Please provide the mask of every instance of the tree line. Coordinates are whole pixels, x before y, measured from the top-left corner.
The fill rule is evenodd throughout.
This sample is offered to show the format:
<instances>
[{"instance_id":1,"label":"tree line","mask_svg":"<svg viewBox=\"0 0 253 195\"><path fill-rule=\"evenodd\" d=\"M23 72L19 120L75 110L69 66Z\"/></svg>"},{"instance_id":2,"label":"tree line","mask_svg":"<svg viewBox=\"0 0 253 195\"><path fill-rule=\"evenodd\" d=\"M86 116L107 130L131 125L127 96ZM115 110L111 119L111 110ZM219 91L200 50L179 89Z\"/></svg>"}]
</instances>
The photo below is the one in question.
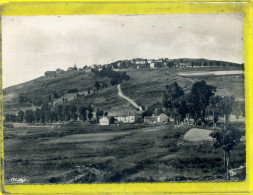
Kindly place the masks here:
<instances>
[{"instance_id":1,"label":"tree line","mask_svg":"<svg viewBox=\"0 0 253 195\"><path fill-rule=\"evenodd\" d=\"M99 108L95 109L94 105L90 104L89 106L82 106L78 108L74 105L59 105L53 108L51 108L48 104L44 104L41 108L36 108L36 110L30 110L22 111L20 110L17 115L13 114L6 114L5 117L5 122L18 122L23 123L21 122L32 123L50 123L59 121L60 122L77 121L77 120L79 116L79 120L83 121L87 121L91 122L91 121L94 117L95 121L92 122L97 122L99 121L99 117L108 115L108 112L104 112L103 110Z\"/></svg>"},{"instance_id":2,"label":"tree line","mask_svg":"<svg viewBox=\"0 0 253 195\"><path fill-rule=\"evenodd\" d=\"M172 83L171 85L167 85L164 91L164 95L162 100L164 107L168 109L169 114L174 118L175 124L179 125L178 124L186 120L189 122L192 118L195 126L198 124L203 126L207 123L210 115L214 116L213 117L213 124L215 127L220 116L224 117L224 124L228 124L231 113L236 114L237 120L241 116L245 116L245 111L244 102L234 100L236 99L232 96L223 96L215 95L216 90L215 86L208 85L203 79L202 81L194 83L190 92L186 94L183 89L183 88L179 86L177 82Z\"/></svg>"}]
</instances>

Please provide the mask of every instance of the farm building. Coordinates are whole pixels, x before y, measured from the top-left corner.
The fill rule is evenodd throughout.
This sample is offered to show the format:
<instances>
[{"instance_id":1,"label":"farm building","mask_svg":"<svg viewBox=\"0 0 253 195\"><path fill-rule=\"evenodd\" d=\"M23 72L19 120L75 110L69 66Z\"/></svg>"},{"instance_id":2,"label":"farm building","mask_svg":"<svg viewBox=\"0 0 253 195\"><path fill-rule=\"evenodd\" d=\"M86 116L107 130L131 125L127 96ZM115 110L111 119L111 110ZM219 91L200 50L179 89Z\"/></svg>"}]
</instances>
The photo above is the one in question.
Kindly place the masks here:
<instances>
[{"instance_id":1,"label":"farm building","mask_svg":"<svg viewBox=\"0 0 253 195\"><path fill-rule=\"evenodd\" d=\"M158 116L144 116L144 123L149 124L156 124L158 120Z\"/></svg>"},{"instance_id":2,"label":"farm building","mask_svg":"<svg viewBox=\"0 0 253 195\"><path fill-rule=\"evenodd\" d=\"M156 61L151 63L150 64L150 69L161 68L163 65L164 64L160 61Z\"/></svg>"},{"instance_id":3,"label":"farm building","mask_svg":"<svg viewBox=\"0 0 253 195\"><path fill-rule=\"evenodd\" d=\"M142 65L147 64L147 60L145 59L137 58L135 59L134 59L130 62L137 65Z\"/></svg>"},{"instance_id":4,"label":"farm building","mask_svg":"<svg viewBox=\"0 0 253 195\"><path fill-rule=\"evenodd\" d=\"M149 64L153 62L154 61L156 60L154 59L148 59L147 62Z\"/></svg>"},{"instance_id":5,"label":"farm building","mask_svg":"<svg viewBox=\"0 0 253 195\"><path fill-rule=\"evenodd\" d=\"M136 65L136 69L144 69L148 67L148 65L146 64L139 64L141 65Z\"/></svg>"},{"instance_id":6,"label":"farm building","mask_svg":"<svg viewBox=\"0 0 253 195\"><path fill-rule=\"evenodd\" d=\"M102 125L110 125L110 121L108 117L103 117L99 119L99 124Z\"/></svg>"},{"instance_id":7,"label":"farm building","mask_svg":"<svg viewBox=\"0 0 253 195\"><path fill-rule=\"evenodd\" d=\"M91 68L90 67L86 67L88 68L85 68L85 72L91 72Z\"/></svg>"},{"instance_id":8,"label":"farm building","mask_svg":"<svg viewBox=\"0 0 253 195\"><path fill-rule=\"evenodd\" d=\"M55 72L57 73L55 74L63 74L64 72L64 70L58 68Z\"/></svg>"},{"instance_id":9,"label":"farm building","mask_svg":"<svg viewBox=\"0 0 253 195\"><path fill-rule=\"evenodd\" d=\"M189 62L181 62L181 64L180 62L178 66L181 67L191 67L191 63Z\"/></svg>"},{"instance_id":10,"label":"farm building","mask_svg":"<svg viewBox=\"0 0 253 195\"><path fill-rule=\"evenodd\" d=\"M155 63L151 62L153 63L150 63L150 69L155 69Z\"/></svg>"},{"instance_id":11,"label":"farm building","mask_svg":"<svg viewBox=\"0 0 253 195\"><path fill-rule=\"evenodd\" d=\"M169 122L169 117L165 114L164 113L160 114L157 118L157 122L160 124L168 124Z\"/></svg>"},{"instance_id":12,"label":"farm building","mask_svg":"<svg viewBox=\"0 0 253 195\"><path fill-rule=\"evenodd\" d=\"M134 123L135 121L135 116L133 115L127 115L123 116L115 116L116 122L121 123Z\"/></svg>"},{"instance_id":13,"label":"farm building","mask_svg":"<svg viewBox=\"0 0 253 195\"><path fill-rule=\"evenodd\" d=\"M49 78L56 77L56 71L49 71L45 72L45 77Z\"/></svg>"}]
</instances>

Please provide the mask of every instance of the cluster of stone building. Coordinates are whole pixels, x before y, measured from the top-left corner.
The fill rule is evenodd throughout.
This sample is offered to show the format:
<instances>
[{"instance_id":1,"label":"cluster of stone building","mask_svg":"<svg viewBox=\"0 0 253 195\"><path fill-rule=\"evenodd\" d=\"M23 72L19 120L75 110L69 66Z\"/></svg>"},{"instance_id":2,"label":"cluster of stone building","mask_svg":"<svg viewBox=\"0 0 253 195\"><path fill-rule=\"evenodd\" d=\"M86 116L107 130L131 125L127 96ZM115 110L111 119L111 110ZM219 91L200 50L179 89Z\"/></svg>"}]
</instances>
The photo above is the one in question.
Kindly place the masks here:
<instances>
[{"instance_id":1,"label":"cluster of stone building","mask_svg":"<svg viewBox=\"0 0 253 195\"><path fill-rule=\"evenodd\" d=\"M59 68L54 71L46 71L44 74L45 77L48 78L53 78L61 75L70 73L71 72L80 71L87 72L91 72L91 68L86 66L87 67L79 68L78 68L74 65L73 67L69 67L67 70L67 71L62 70L64 69L59 69Z\"/></svg>"},{"instance_id":2,"label":"cluster of stone building","mask_svg":"<svg viewBox=\"0 0 253 195\"><path fill-rule=\"evenodd\" d=\"M176 67L192 67L191 62L178 62L171 60L167 59L169 58L153 59L148 59L136 58L128 61L128 65L130 65L134 68L139 69L156 69L164 67L168 67L170 66L169 64L173 63L173 66ZM126 61L117 61L117 68L121 68L124 66L125 62Z\"/></svg>"},{"instance_id":3,"label":"cluster of stone building","mask_svg":"<svg viewBox=\"0 0 253 195\"><path fill-rule=\"evenodd\" d=\"M102 125L110 125L112 120L110 119L113 117L114 117L114 124L129 124L137 122L139 119L140 118L136 115L123 115L121 116L104 116L99 119L99 124ZM161 124L165 125L170 123L170 119L169 118L166 114L163 113L157 116L153 115L154 116L144 116L144 121L142 121L146 124L154 125L156 124L163 125Z\"/></svg>"},{"instance_id":4,"label":"cluster of stone building","mask_svg":"<svg viewBox=\"0 0 253 195\"><path fill-rule=\"evenodd\" d=\"M161 68L162 66L166 66L167 64L166 60L164 59L159 59L157 60L153 59L149 59L135 58L137 59L133 59L129 61L129 65L130 64L133 66L137 69L141 69L148 68L152 69ZM117 68L121 68L124 62L122 61L118 61L117 64Z\"/></svg>"}]
</instances>

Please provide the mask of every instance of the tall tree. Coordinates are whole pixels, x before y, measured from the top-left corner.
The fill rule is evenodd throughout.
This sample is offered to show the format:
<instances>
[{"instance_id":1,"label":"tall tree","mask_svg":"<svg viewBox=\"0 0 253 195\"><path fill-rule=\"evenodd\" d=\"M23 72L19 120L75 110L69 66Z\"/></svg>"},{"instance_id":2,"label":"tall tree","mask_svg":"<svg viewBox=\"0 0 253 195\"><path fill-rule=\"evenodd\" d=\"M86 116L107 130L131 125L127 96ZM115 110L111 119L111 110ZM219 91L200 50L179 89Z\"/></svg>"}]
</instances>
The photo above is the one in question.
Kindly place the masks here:
<instances>
[{"instance_id":1,"label":"tall tree","mask_svg":"<svg viewBox=\"0 0 253 195\"><path fill-rule=\"evenodd\" d=\"M57 114L53 111L49 111L48 116L48 121L51 123L56 120L57 120Z\"/></svg>"},{"instance_id":2,"label":"tall tree","mask_svg":"<svg viewBox=\"0 0 253 195\"><path fill-rule=\"evenodd\" d=\"M221 108L221 112L224 117L224 127L226 128L227 125L229 121L230 115L232 112L235 102L235 98L232 96L225 96L224 98L223 96Z\"/></svg>"},{"instance_id":3,"label":"tall tree","mask_svg":"<svg viewBox=\"0 0 253 195\"><path fill-rule=\"evenodd\" d=\"M96 80L94 85L98 92L99 88L100 90L100 85L98 81L97 82Z\"/></svg>"},{"instance_id":4,"label":"tall tree","mask_svg":"<svg viewBox=\"0 0 253 195\"><path fill-rule=\"evenodd\" d=\"M33 111L31 110L27 110L25 113L25 117L24 117L26 122L29 123L30 123L34 122L34 118Z\"/></svg>"},{"instance_id":5,"label":"tall tree","mask_svg":"<svg viewBox=\"0 0 253 195\"><path fill-rule=\"evenodd\" d=\"M91 120L93 116L92 112L89 110L88 116L89 120Z\"/></svg>"},{"instance_id":6,"label":"tall tree","mask_svg":"<svg viewBox=\"0 0 253 195\"><path fill-rule=\"evenodd\" d=\"M237 100L234 104L233 108L232 113L233 114L236 116L237 122L240 116L244 116L243 109L244 111L244 104L242 102L238 101Z\"/></svg>"},{"instance_id":7,"label":"tall tree","mask_svg":"<svg viewBox=\"0 0 253 195\"><path fill-rule=\"evenodd\" d=\"M185 119L187 114L189 113L189 109L186 102L187 95L184 95L178 98L174 101L173 106L175 114L174 116L174 120L177 125L180 123L178 122L184 122ZM189 120L189 117L188 118Z\"/></svg>"},{"instance_id":8,"label":"tall tree","mask_svg":"<svg viewBox=\"0 0 253 195\"><path fill-rule=\"evenodd\" d=\"M78 114L75 112L72 116L72 118L75 120L73 121L77 121L78 118Z\"/></svg>"},{"instance_id":9,"label":"tall tree","mask_svg":"<svg viewBox=\"0 0 253 195\"><path fill-rule=\"evenodd\" d=\"M63 106L62 105L58 105L55 109L55 113L57 114L58 120L63 121L63 117L64 115L63 110Z\"/></svg>"},{"instance_id":10,"label":"tall tree","mask_svg":"<svg viewBox=\"0 0 253 195\"><path fill-rule=\"evenodd\" d=\"M209 105L209 101L210 97L214 96L214 95L216 91L216 87L209 85L203 80L202 81L194 83L190 93L190 101L192 105L192 108L194 116L194 123L196 124L197 121L200 117L202 124L203 125L204 125L205 119L205 115L206 115L205 111L207 106Z\"/></svg>"},{"instance_id":11,"label":"tall tree","mask_svg":"<svg viewBox=\"0 0 253 195\"><path fill-rule=\"evenodd\" d=\"M185 94L184 93L183 89L179 86L177 82L175 82L170 85L166 85L166 90L165 88L163 99L163 104L166 108L173 109L173 104L176 99L181 96Z\"/></svg>"},{"instance_id":12,"label":"tall tree","mask_svg":"<svg viewBox=\"0 0 253 195\"><path fill-rule=\"evenodd\" d=\"M79 110L79 116L80 120L85 121L87 120L86 113L87 108L85 107L80 107Z\"/></svg>"},{"instance_id":13,"label":"tall tree","mask_svg":"<svg viewBox=\"0 0 253 195\"><path fill-rule=\"evenodd\" d=\"M96 118L97 122L99 122L99 118L100 114L99 116L100 111L99 108L97 108L96 113Z\"/></svg>"},{"instance_id":14,"label":"tall tree","mask_svg":"<svg viewBox=\"0 0 253 195\"><path fill-rule=\"evenodd\" d=\"M78 108L74 105L72 105L71 108L71 117L74 119L76 115L77 109Z\"/></svg>"},{"instance_id":15,"label":"tall tree","mask_svg":"<svg viewBox=\"0 0 253 195\"><path fill-rule=\"evenodd\" d=\"M24 113L21 109L18 113L18 122L21 122L22 123L24 119Z\"/></svg>"},{"instance_id":16,"label":"tall tree","mask_svg":"<svg viewBox=\"0 0 253 195\"><path fill-rule=\"evenodd\" d=\"M216 124L218 120L220 113L221 106L222 102L222 97L217 95L215 96L210 97L209 104L210 109L212 110L213 120L213 126L215 129L216 125Z\"/></svg>"},{"instance_id":17,"label":"tall tree","mask_svg":"<svg viewBox=\"0 0 253 195\"><path fill-rule=\"evenodd\" d=\"M29 101L27 95L23 93L19 94L18 98L18 102L22 105L24 105L22 104L26 102Z\"/></svg>"},{"instance_id":18,"label":"tall tree","mask_svg":"<svg viewBox=\"0 0 253 195\"><path fill-rule=\"evenodd\" d=\"M242 132L236 129L230 124L228 124L227 128L224 128L224 127L220 130L215 129L210 135L214 140L214 142L213 146L216 148L222 147L224 152L224 166L226 170L227 174L227 179L230 180L230 174L229 174L231 151L235 145L236 146L239 143L242 136Z\"/></svg>"},{"instance_id":19,"label":"tall tree","mask_svg":"<svg viewBox=\"0 0 253 195\"><path fill-rule=\"evenodd\" d=\"M5 117L5 122L9 122L10 120L10 114L6 114Z\"/></svg>"},{"instance_id":20,"label":"tall tree","mask_svg":"<svg viewBox=\"0 0 253 195\"><path fill-rule=\"evenodd\" d=\"M15 114L11 114L10 117L10 121L15 122L17 122L18 118Z\"/></svg>"},{"instance_id":21,"label":"tall tree","mask_svg":"<svg viewBox=\"0 0 253 195\"><path fill-rule=\"evenodd\" d=\"M64 108L64 117L65 121L69 121L71 118L71 106L70 105L66 105Z\"/></svg>"},{"instance_id":22,"label":"tall tree","mask_svg":"<svg viewBox=\"0 0 253 195\"><path fill-rule=\"evenodd\" d=\"M37 109L34 111L35 122L39 123L40 121L41 114L41 110L39 108L35 108Z\"/></svg>"},{"instance_id":23,"label":"tall tree","mask_svg":"<svg viewBox=\"0 0 253 195\"><path fill-rule=\"evenodd\" d=\"M179 117L178 119L179 113L179 104L176 102L175 101L176 99L184 95L184 93L183 89L179 86L177 82L175 82L170 85L166 85L166 90L165 88L163 99L163 103L164 107L168 109L173 115L174 120L175 124L178 124L179 122Z\"/></svg>"}]
</instances>

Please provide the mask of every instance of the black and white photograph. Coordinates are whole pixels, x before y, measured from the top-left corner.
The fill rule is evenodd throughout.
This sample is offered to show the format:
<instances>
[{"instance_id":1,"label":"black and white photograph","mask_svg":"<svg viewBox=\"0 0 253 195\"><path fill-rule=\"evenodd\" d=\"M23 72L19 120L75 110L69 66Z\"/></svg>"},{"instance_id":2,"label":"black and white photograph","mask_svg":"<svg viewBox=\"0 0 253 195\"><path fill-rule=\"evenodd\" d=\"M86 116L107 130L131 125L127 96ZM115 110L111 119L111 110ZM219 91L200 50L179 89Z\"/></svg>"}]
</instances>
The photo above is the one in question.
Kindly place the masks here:
<instances>
[{"instance_id":1,"label":"black and white photograph","mask_svg":"<svg viewBox=\"0 0 253 195\"><path fill-rule=\"evenodd\" d=\"M109 183L152 183L193 182L238 182L246 180L246 150L244 63L243 14L150 14L148 15L66 15L36 16L2 16L2 23L3 140L4 144L4 184L78 184Z\"/></svg>"}]
</instances>

